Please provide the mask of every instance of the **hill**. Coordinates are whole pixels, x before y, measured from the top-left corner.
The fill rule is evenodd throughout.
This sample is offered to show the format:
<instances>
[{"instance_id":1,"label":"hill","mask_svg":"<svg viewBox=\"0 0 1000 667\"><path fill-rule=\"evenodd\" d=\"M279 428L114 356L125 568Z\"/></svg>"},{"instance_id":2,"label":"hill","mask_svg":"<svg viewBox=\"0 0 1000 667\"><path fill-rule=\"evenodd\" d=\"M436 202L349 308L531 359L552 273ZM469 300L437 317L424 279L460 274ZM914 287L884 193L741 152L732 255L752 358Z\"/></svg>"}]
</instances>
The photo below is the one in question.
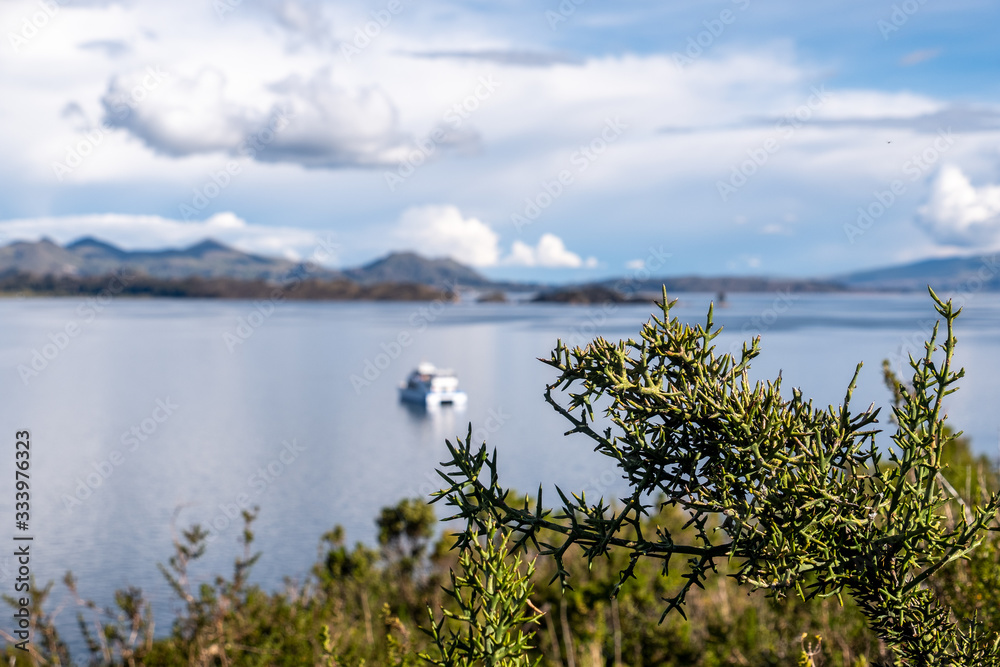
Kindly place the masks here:
<instances>
[{"instance_id":1,"label":"hill","mask_svg":"<svg viewBox=\"0 0 1000 667\"><path fill-rule=\"evenodd\" d=\"M412 252L396 252L358 268L345 270L345 276L362 284L370 284L388 282L408 282L439 287L489 287L495 285L492 281L471 268L449 258L429 259Z\"/></svg>"},{"instance_id":2,"label":"hill","mask_svg":"<svg viewBox=\"0 0 1000 667\"><path fill-rule=\"evenodd\" d=\"M301 270L302 264L283 259L259 256L236 250L214 240L208 239L186 248L148 251L127 251L93 237L85 237L62 247L45 238L37 242L18 241L0 248L0 273L82 277L99 276L121 271L135 272L165 280L197 277L206 279L223 278L242 280L277 280ZM314 277L328 279L339 277L338 271L324 270L313 273Z\"/></svg>"},{"instance_id":3,"label":"hill","mask_svg":"<svg viewBox=\"0 0 1000 667\"><path fill-rule=\"evenodd\" d=\"M995 254L966 257L931 259L902 265L852 273L839 277L839 281L855 289L898 290L924 290L929 285L940 291L960 289L981 285L978 289L993 291L1000 290L1000 261Z\"/></svg>"}]
</instances>

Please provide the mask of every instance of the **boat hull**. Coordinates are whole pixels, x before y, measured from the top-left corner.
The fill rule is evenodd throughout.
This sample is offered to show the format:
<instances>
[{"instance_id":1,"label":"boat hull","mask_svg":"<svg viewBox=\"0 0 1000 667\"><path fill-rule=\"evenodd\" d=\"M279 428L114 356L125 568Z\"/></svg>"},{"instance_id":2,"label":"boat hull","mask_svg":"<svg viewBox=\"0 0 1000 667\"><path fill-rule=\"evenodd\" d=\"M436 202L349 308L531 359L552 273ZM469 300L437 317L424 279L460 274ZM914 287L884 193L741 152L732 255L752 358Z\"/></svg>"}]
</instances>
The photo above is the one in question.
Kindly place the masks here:
<instances>
[{"instance_id":1,"label":"boat hull","mask_svg":"<svg viewBox=\"0 0 1000 667\"><path fill-rule=\"evenodd\" d=\"M432 392L404 387L400 389L400 399L403 401L420 405L435 405L450 404L458 406L462 406L466 404L467 400L467 396L464 391Z\"/></svg>"}]
</instances>

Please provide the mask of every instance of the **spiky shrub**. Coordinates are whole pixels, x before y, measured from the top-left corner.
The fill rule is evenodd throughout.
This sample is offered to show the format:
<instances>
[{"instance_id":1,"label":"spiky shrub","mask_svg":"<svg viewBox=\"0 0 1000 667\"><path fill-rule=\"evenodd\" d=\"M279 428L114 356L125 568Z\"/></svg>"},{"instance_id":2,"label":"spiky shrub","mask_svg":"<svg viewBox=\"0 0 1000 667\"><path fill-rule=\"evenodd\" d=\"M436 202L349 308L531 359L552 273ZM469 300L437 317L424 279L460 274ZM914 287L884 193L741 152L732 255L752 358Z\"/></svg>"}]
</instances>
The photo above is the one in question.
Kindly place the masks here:
<instances>
[{"instance_id":1,"label":"spiky shrub","mask_svg":"<svg viewBox=\"0 0 1000 667\"><path fill-rule=\"evenodd\" d=\"M525 626L538 620L542 614L529 611L534 563L523 566L517 555L509 553L509 532L487 515L482 518L483 535L473 526L458 537L456 546L462 551L458 562L461 573L450 572L452 587L444 590L454 601L457 611L443 609L441 618L436 621L429 607L430 626L427 630L437 649L433 654L427 653L421 655L428 663L442 667L534 667L540 660L532 660L528 654L531 647Z\"/></svg>"},{"instance_id":2,"label":"spiky shrub","mask_svg":"<svg viewBox=\"0 0 1000 667\"><path fill-rule=\"evenodd\" d=\"M498 481L496 455L488 456L485 445L474 449L471 438L448 445L453 456L442 474L450 486L439 493L470 526L503 525L515 532L515 547L531 546L555 560L559 577L568 584L563 558L574 545L591 561L618 549L629 553L629 562L620 572L619 585L631 577L640 558L661 560L663 575L679 566L684 583L665 600L664 618L672 609L684 614L686 595L726 562L738 582L780 597L793 593L805 600L850 594L902 665L1000 665L999 641L974 621L959 623L955 614L932 593L929 582L942 567L966 556L981 543L1000 506L996 493L977 507L966 506L941 477L942 449L953 436L946 429L942 402L965 372L953 369L955 309L930 292L946 330L941 342L936 325L922 357L909 359L913 378L893 409L897 429L888 448L876 447L878 409L851 412L850 404L861 364L856 369L841 407L817 408L795 388L786 400L779 380L749 383L750 361L759 355L759 337L743 347L740 357L715 353L712 308L704 326L688 326L673 318L664 290L661 314L643 326L639 340L611 342L599 337L584 348L569 349L560 342L547 361L560 375L545 391L545 398L571 425L569 432L587 435L597 451L613 460L631 489L618 508L558 490L563 506L557 515L543 508L541 488L534 504L514 502ZM675 506L685 512L694 531L643 533L643 517ZM598 408L609 427L595 423Z\"/></svg>"}]
</instances>

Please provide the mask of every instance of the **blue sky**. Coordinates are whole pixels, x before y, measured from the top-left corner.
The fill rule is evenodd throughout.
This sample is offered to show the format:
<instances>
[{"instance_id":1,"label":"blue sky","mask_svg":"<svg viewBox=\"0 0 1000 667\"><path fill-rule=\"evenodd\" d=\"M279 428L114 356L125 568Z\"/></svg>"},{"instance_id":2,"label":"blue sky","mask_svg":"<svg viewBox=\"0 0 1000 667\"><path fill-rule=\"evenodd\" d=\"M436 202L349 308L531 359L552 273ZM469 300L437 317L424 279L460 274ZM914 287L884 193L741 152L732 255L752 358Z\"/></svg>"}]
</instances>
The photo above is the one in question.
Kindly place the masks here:
<instances>
[{"instance_id":1,"label":"blue sky","mask_svg":"<svg viewBox=\"0 0 1000 667\"><path fill-rule=\"evenodd\" d=\"M47 236L61 242L92 234L128 248L178 247L210 236L248 251L308 259L317 247L336 247L334 266L353 266L402 248L461 260L495 277L564 281L627 274L645 265L656 274L752 274L817 277L929 257L993 251L1000 243L1000 7L995 2L951 1L800 3L752 0L687 3L555 1L502 3L383 0L361 3L296 0L179 0L169 3L72 0L17 0L0 4L0 241Z\"/></svg>"}]
</instances>

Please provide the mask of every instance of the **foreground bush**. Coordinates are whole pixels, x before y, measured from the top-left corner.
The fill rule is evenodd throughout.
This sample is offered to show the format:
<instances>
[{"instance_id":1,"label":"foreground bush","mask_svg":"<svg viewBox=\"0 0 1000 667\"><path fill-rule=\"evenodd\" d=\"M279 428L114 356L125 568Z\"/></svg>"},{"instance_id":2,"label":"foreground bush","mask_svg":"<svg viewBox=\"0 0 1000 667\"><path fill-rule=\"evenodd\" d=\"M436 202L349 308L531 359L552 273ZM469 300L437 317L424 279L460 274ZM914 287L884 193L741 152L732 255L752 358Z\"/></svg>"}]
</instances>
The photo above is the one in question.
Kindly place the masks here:
<instances>
[{"instance_id":1,"label":"foreground bush","mask_svg":"<svg viewBox=\"0 0 1000 667\"><path fill-rule=\"evenodd\" d=\"M558 581L549 583L555 572L551 560L539 558L535 575L528 579L528 561L496 548L504 534L495 529L494 549L479 535L480 549L463 553L449 549L456 539L449 533L432 543L428 537L435 521L427 503L413 498L383 510L378 518L381 547L345 546L343 530L335 528L321 538L321 554L306 582L270 593L248 582L253 562L253 513L246 514L245 552L236 560L231 575L192 586L192 567L204 553L204 535L196 527L179 534L173 557L162 567L183 606L168 635L153 639L153 618L140 590L117 591L113 609L100 609L82 599L87 585L68 576L69 610L76 606L90 648L85 655L70 656L44 607L54 607L52 593L38 605L33 637L34 658L8 647L4 658L14 657L19 665L335 665L339 666L529 664L548 666L635 665L794 665L802 651L802 633L823 637L819 647L823 665L860 666L859 658L880 656L878 640L866 630L863 615L855 608L841 609L835 600L815 605L770 600L760 594L748 595L729 578L720 577L689 595L687 620L672 616L660 624L660 599L677 580L661 578L657 569L641 562L613 601L610 597L623 561L620 554L589 567L585 557L570 554L563 560L576 587L563 594ZM488 644L483 633L469 638L467 625L443 622L442 607L455 618L467 617L477 604L468 605L473 588L482 602L487 573L504 561L511 590L531 591L525 606L509 605L493 615L495 627L504 626L510 638L532 648L523 650L521 662L462 661L465 648L448 638L453 630L469 646L480 643L466 654L482 657ZM678 531L684 518L672 513L656 521ZM457 591L468 603L463 607L444 590ZM650 521L645 527L654 532L658 523Z\"/></svg>"},{"instance_id":2,"label":"foreground bush","mask_svg":"<svg viewBox=\"0 0 1000 667\"><path fill-rule=\"evenodd\" d=\"M613 343L599 338L584 348L568 349L560 343L547 362L561 374L546 390L546 400L600 453L612 459L632 489L619 508L558 492L563 506L556 516L541 501L517 503L499 483L496 458L467 440L451 446L447 489L439 493L467 524L466 537L486 524L504 525L516 535L515 545L549 556L564 587L573 582L565 557L574 549L591 563L624 553L618 584L609 592L613 598L643 562L654 562L665 580L679 572L680 581L664 598L662 619L675 610L683 615L692 592L726 567L736 583L780 599L792 594L804 602L849 596L900 665L1000 665L1000 636L977 617L970 617L935 586L946 570L981 546L995 522L1000 498L995 492L978 505L965 501L943 475L945 449L955 436L946 428L943 401L965 372L952 369L957 311L930 293L947 330L939 346L937 324L921 358L910 358L913 379L905 386L889 375L894 394L892 447L875 447L877 410L851 411L850 400L861 365L847 388L843 407L818 409L795 388L789 401L781 395L781 380L749 384L750 361L759 354L759 338L744 346L740 358L715 354L712 310L705 326L686 326L673 317L664 290L661 316L644 325L640 339ZM680 511L688 533L662 527L649 531L649 518ZM554 397L556 389L568 394L564 405ZM604 425L594 421L597 408L603 413Z\"/></svg>"}]
</instances>

